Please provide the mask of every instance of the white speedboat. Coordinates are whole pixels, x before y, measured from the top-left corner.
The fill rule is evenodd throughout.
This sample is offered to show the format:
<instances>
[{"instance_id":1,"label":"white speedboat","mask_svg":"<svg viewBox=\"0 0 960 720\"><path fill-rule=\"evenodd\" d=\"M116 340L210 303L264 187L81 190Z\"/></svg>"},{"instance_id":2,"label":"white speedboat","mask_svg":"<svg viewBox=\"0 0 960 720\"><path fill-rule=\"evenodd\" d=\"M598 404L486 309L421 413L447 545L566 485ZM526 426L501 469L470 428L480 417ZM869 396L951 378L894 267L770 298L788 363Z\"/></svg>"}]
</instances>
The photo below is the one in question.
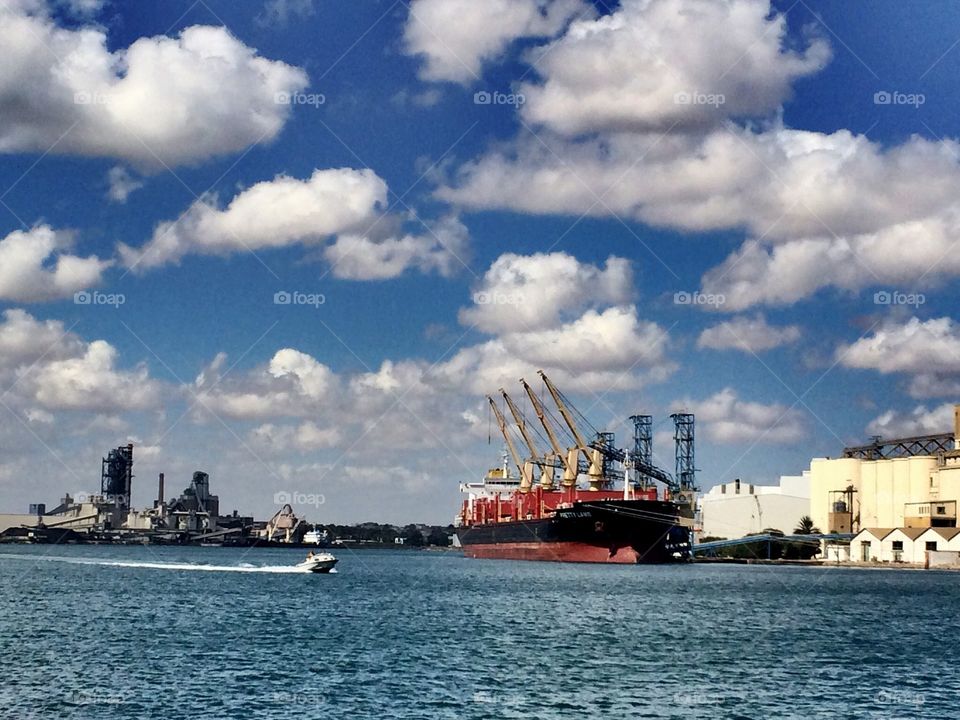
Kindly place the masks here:
<instances>
[{"instance_id":1,"label":"white speedboat","mask_svg":"<svg viewBox=\"0 0 960 720\"><path fill-rule=\"evenodd\" d=\"M318 573L329 573L334 567L338 561L331 553L319 553L313 555L295 566L298 569L305 572Z\"/></svg>"}]
</instances>

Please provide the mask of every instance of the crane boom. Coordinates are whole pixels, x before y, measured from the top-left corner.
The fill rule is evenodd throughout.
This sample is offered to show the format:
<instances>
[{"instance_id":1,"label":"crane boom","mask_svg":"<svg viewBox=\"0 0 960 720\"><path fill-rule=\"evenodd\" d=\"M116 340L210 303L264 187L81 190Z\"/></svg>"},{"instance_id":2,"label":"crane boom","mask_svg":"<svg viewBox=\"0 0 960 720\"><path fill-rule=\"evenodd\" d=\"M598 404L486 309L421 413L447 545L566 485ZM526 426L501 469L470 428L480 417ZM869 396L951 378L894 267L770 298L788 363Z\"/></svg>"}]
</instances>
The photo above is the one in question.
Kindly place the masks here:
<instances>
[{"instance_id":1,"label":"crane boom","mask_svg":"<svg viewBox=\"0 0 960 720\"><path fill-rule=\"evenodd\" d=\"M532 459L539 459L540 455L527 429L525 419L519 409L505 390L501 388L499 390L511 412L518 428L531 453Z\"/></svg>"},{"instance_id":2,"label":"crane boom","mask_svg":"<svg viewBox=\"0 0 960 720\"><path fill-rule=\"evenodd\" d=\"M545 489L553 488L554 478L553 463L547 461L546 456L542 457L528 431L525 418L506 391L500 387L501 393L513 416L523 438L531 452L531 460L540 466L540 484Z\"/></svg>"},{"instance_id":3,"label":"crane boom","mask_svg":"<svg viewBox=\"0 0 960 720\"><path fill-rule=\"evenodd\" d=\"M542 370L538 370L538 374L545 384L575 440L578 448L583 454L589 464L588 476L589 476L591 489L599 490L603 481L603 476L601 452L587 443L577 426L561 394Z\"/></svg>"},{"instance_id":4,"label":"crane boom","mask_svg":"<svg viewBox=\"0 0 960 720\"><path fill-rule=\"evenodd\" d=\"M546 419L545 409L533 390L525 380L521 377L520 381L524 388L530 400L536 414L541 424L544 428L554 452L565 461L565 455L553 428Z\"/></svg>"},{"instance_id":5,"label":"crane boom","mask_svg":"<svg viewBox=\"0 0 960 720\"><path fill-rule=\"evenodd\" d=\"M527 491L532 484L532 468L530 464L524 462L518 452L514 442L510 435L506 421L499 407L495 401L491 396L487 396L490 406L493 410L499 427L507 445L509 451L519 471L521 480L520 485L521 491Z\"/></svg>"}]
</instances>

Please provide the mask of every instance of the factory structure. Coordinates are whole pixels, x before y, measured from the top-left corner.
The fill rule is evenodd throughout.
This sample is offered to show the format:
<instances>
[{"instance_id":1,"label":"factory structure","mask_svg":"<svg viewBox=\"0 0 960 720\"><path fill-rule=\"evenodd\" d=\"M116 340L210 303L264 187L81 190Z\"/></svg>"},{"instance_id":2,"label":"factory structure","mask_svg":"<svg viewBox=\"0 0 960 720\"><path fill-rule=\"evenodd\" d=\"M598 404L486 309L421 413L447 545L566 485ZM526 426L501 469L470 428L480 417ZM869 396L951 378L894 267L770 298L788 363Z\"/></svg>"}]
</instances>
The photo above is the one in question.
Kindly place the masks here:
<instances>
[{"instance_id":1,"label":"factory structure","mask_svg":"<svg viewBox=\"0 0 960 720\"><path fill-rule=\"evenodd\" d=\"M743 482L739 479L715 485L700 498L698 534L699 538L730 539L759 534L770 528L786 532L793 530L804 516L809 515L811 501L809 471L799 476L782 476L777 485L762 485Z\"/></svg>"},{"instance_id":2,"label":"factory structure","mask_svg":"<svg viewBox=\"0 0 960 720\"><path fill-rule=\"evenodd\" d=\"M50 509L43 503L31 503L26 514L0 514L0 541L17 542L51 542L88 541L262 545L300 545L311 527L296 515L289 504L282 506L268 522L256 522L252 516L242 516L235 509L229 514L221 514L219 496L212 494L209 475L201 471L194 472L188 484L178 496L166 499L164 473L159 473L156 498L150 508L134 509L131 503L133 478L134 446L130 444L110 450L102 460L99 492L64 495L57 507Z\"/></svg>"},{"instance_id":3,"label":"factory structure","mask_svg":"<svg viewBox=\"0 0 960 720\"><path fill-rule=\"evenodd\" d=\"M807 474L810 484L810 515L815 525L825 533L853 536L849 543L826 543L825 552L828 559L853 562L926 563L926 552L960 554L957 508L960 497L960 405L956 405L954 432L888 440L876 437L867 445L846 448L840 458L814 459Z\"/></svg>"}]
</instances>

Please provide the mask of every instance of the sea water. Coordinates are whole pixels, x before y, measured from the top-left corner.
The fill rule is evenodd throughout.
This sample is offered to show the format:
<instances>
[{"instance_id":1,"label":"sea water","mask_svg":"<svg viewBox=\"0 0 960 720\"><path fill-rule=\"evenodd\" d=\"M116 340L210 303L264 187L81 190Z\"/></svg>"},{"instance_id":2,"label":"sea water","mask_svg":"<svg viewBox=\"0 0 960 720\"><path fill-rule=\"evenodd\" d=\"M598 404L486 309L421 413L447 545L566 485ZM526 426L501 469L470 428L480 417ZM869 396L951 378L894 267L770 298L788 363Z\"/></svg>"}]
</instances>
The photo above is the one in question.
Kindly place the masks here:
<instances>
[{"instance_id":1,"label":"sea water","mask_svg":"<svg viewBox=\"0 0 960 720\"><path fill-rule=\"evenodd\" d=\"M800 718L960 718L959 625L960 575L948 572L738 565L610 566L472 560L445 551L334 551L341 560L334 575L313 575L291 571L304 552L208 548L7 546L0 549L0 718L37 719L190 718Z\"/></svg>"}]
</instances>

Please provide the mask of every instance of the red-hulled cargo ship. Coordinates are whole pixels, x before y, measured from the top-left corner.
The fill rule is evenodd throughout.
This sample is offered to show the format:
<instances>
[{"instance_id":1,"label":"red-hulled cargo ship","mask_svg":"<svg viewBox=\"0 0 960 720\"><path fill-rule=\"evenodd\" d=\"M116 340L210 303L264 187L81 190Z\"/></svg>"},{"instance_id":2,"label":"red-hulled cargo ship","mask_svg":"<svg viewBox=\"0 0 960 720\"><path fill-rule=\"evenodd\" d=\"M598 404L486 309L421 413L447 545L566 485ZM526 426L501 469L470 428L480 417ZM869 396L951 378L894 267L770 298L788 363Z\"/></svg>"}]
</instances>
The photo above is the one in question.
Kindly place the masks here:
<instances>
[{"instance_id":1,"label":"red-hulled cargo ship","mask_svg":"<svg viewBox=\"0 0 960 720\"><path fill-rule=\"evenodd\" d=\"M550 445L550 451L542 454L522 411L503 389L499 390L531 455L525 459L519 452L503 413L491 396L487 398L519 476L511 476L506 454L502 469L490 470L482 483L461 484L461 491L468 494L457 520L459 543L468 557L505 559L636 564L690 559L694 501L693 415L675 413L678 471L676 479L652 464L652 416L634 415L634 448L630 453L616 448L613 432L597 432L541 370L539 374L569 432L566 439L572 443L564 448L558 423L528 383L520 381ZM588 480L589 490L578 485L582 476ZM554 474L557 469L563 472L558 485ZM593 435L583 433L582 426L589 426ZM621 482L622 490L614 489L616 479Z\"/></svg>"},{"instance_id":2,"label":"red-hulled cargo ship","mask_svg":"<svg viewBox=\"0 0 960 720\"><path fill-rule=\"evenodd\" d=\"M602 563L657 563L687 560L690 556L690 529L693 520L684 516L684 506L659 498L656 487L628 491L626 499L622 490L589 490L572 487L559 490L546 490L539 486L520 493L517 480L508 477L505 471L493 470L483 484L466 484L462 489L471 494L462 507L457 534L466 556L476 558Z\"/></svg>"}]
</instances>

